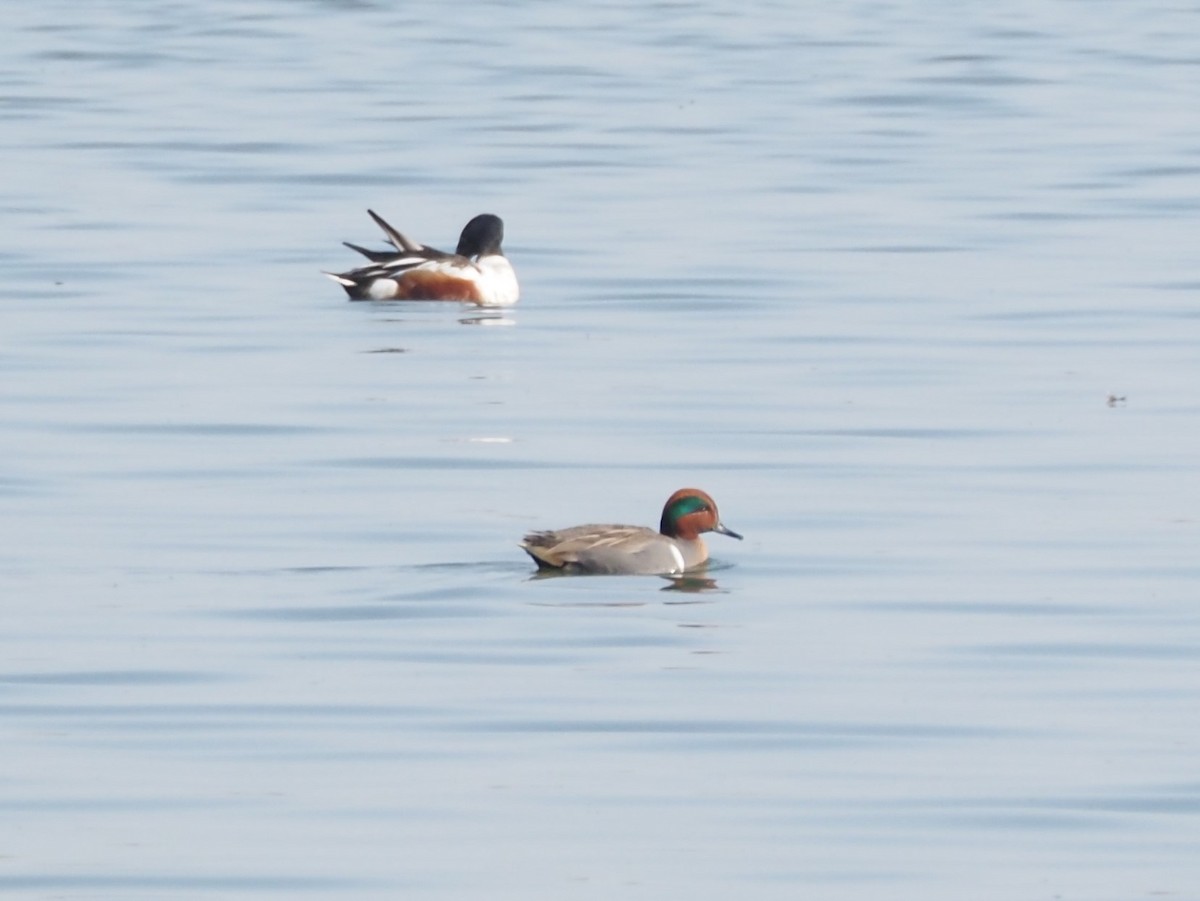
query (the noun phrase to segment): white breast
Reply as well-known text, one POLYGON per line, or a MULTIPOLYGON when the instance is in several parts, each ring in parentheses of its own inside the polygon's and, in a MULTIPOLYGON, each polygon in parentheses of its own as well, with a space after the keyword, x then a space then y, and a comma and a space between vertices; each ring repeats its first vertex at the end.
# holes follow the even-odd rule
POLYGON ((480 304, 486 306, 508 306, 516 303, 519 297, 519 286, 513 269, 506 257, 499 255, 489 255, 479 259, 476 264, 480 272, 478 287, 482 299, 480 304))

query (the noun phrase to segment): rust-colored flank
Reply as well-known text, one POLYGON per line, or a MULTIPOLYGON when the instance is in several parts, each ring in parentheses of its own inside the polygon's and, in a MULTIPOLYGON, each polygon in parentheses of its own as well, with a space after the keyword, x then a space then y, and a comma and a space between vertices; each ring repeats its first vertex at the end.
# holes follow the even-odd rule
POLYGON ((438 300, 480 302, 480 298, 475 283, 440 272, 423 271, 418 269, 404 273, 399 280, 397 298, 413 300, 438 300))

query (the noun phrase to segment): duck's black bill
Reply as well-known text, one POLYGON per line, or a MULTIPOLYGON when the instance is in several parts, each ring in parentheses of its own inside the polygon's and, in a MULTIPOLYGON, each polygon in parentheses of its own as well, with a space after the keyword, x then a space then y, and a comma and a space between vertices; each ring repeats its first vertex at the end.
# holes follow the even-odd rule
POLYGON ((719 533, 738 540, 743 540, 743 536, 740 534, 724 526, 722 523, 718 522, 712 531, 719 533))

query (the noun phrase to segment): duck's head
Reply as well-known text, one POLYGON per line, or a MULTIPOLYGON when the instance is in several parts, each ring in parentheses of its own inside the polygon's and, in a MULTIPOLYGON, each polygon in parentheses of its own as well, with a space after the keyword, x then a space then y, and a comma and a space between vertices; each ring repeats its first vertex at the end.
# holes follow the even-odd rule
POLYGON ((456 253, 461 256, 473 259, 479 256, 502 255, 501 247, 504 229, 502 220, 498 216, 491 214, 480 214, 471 219, 462 230, 456 253))
POLYGON ((715 501, 704 491, 693 488, 683 488, 671 495, 664 507, 660 524, 660 532, 668 537, 694 541, 701 533, 712 531, 740 540, 744 537, 721 524, 715 501))

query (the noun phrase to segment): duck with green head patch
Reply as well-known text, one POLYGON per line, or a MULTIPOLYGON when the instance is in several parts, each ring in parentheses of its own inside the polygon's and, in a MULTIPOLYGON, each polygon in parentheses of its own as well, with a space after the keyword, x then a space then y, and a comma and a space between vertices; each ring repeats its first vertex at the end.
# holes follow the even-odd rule
POLYGON ((589 524, 551 531, 535 531, 526 535, 520 546, 534 559, 540 570, 559 570, 582 573, 675 575, 702 567, 708 561, 708 550, 700 534, 712 531, 740 540, 742 536, 721 524, 715 501, 706 493, 696 488, 684 488, 673 493, 664 506, 659 530, 636 526, 608 524, 589 524))

